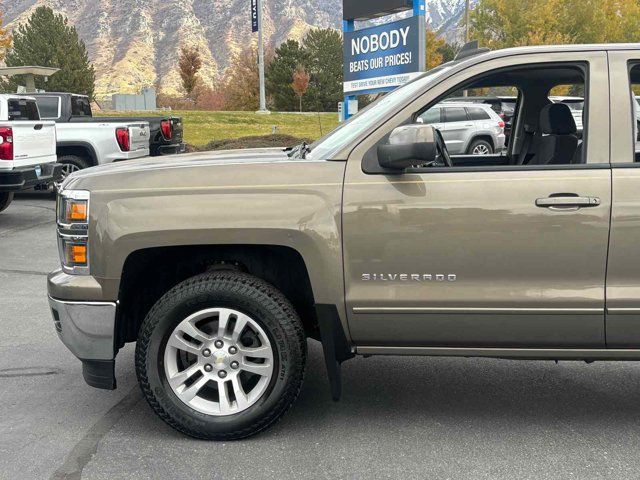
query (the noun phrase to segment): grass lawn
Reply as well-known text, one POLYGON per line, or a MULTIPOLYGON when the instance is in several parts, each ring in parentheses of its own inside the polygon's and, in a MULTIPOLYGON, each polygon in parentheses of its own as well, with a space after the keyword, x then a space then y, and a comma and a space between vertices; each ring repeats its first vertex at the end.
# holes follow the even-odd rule
POLYGON ((160 116, 170 114, 182 117, 184 124, 184 139, 186 143, 198 147, 204 146, 213 141, 233 139, 249 136, 262 136, 272 134, 275 125, 278 133, 295 137, 315 140, 321 137, 320 123, 324 134, 338 126, 338 113, 306 114, 284 113, 273 113, 269 115, 260 115, 253 112, 175 111, 170 112, 116 112, 106 111, 96 112, 96 116, 160 116))

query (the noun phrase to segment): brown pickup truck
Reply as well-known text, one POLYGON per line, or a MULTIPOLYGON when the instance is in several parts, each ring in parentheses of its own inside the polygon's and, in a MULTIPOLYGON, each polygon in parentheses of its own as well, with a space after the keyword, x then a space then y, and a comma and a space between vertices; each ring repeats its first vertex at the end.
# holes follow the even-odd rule
POLYGON ((463 52, 459 59, 438 68, 385 96, 318 142, 286 150, 189 154, 178 158, 141 160, 102 166, 69 176, 58 197, 58 228, 61 269, 49 274, 48 290, 55 326, 62 340, 82 362, 85 381, 98 388, 115 388, 114 363, 119 348, 136 341, 136 368, 142 390, 156 413, 177 430, 199 438, 225 440, 249 436, 272 425, 294 403, 305 373, 307 337, 322 341, 333 398, 340 398, 340 365, 355 355, 416 355, 595 361, 600 360, 640 360, 640 162, 636 161, 636 105, 632 91, 640 85, 640 45, 585 45, 463 52), (469 95, 506 95, 518 97, 508 150, 494 155, 449 155, 440 130, 415 120, 434 105, 465 92, 469 95), (582 136, 568 106, 551 101, 550 96, 576 95, 585 99, 582 136))

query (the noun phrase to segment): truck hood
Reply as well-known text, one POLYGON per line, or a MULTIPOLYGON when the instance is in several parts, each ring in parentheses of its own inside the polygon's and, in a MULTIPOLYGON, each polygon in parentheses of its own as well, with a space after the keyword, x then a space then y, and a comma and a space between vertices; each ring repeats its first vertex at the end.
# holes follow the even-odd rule
POLYGON ((77 172, 68 177, 62 185, 62 189, 109 190, 125 190, 179 188, 201 188, 236 182, 246 184, 250 182, 260 183, 259 177, 268 177, 272 180, 279 179, 286 183, 300 181, 300 169, 291 166, 313 163, 327 163, 323 161, 290 158, 284 148, 259 149, 206 152, 165 156, 125 161, 99 166, 77 172))
POLYGON ((116 174, 167 169, 190 168, 209 165, 240 163, 267 163, 289 161, 297 161, 289 157, 284 148, 273 148, 198 152, 194 153, 151 157, 141 159, 117 162, 98 166, 75 173, 73 178, 82 178, 100 175, 116 174))

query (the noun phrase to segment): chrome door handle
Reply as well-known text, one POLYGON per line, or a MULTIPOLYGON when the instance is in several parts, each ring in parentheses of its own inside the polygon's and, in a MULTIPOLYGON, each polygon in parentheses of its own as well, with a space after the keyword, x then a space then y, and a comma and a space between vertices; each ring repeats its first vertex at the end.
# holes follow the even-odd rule
POLYGON ((538 198, 535 203, 537 207, 546 208, 564 209, 569 208, 576 208, 596 207, 602 204, 599 197, 588 197, 572 196, 566 195, 568 196, 552 196, 545 198, 538 198))

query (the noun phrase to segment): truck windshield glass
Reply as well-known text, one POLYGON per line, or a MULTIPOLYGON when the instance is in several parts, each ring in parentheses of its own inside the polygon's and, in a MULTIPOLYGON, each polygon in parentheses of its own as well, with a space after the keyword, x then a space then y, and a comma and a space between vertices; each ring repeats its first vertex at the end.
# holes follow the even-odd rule
POLYGON ((11 121, 34 121, 41 120, 36 102, 34 100, 14 99, 8 101, 8 119, 11 121))
POLYGON ((82 116, 87 117, 91 117, 92 115, 91 107, 88 98, 85 97, 73 96, 71 100, 72 116, 77 117, 82 116))
POLYGON ((452 68, 452 64, 433 69, 417 79, 397 89, 378 100, 338 127, 326 136, 310 146, 310 152, 307 158, 318 160, 331 158, 351 141, 363 132, 376 126, 391 112, 401 107, 413 99, 431 83, 452 68))

